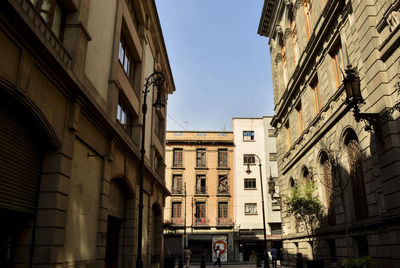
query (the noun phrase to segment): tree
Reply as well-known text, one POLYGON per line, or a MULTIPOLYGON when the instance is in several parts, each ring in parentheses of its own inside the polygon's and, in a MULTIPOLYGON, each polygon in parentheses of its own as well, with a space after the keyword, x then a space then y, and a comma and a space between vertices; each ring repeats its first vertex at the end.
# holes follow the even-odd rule
POLYGON ((316 239, 316 232, 320 226, 322 220, 324 216, 324 207, 319 198, 313 194, 316 189, 313 180, 298 184, 286 198, 287 213, 294 216, 296 220, 303 223, 305 227, 307 234, 310 239, 311 246, 313 259, 315 255, 316 239))

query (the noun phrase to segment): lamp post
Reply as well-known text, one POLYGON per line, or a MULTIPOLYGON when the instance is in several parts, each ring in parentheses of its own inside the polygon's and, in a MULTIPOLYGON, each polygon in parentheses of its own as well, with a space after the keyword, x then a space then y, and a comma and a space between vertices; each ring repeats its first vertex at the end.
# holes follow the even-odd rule
MULTIPOLYGON (((263 183, 262 178, 262 167, 261 160, 258 155, 253 154, 252 156, 258 160, 259 164, 260 180, 261 188, 262 206, 263 226, 263 236, 264 234, 263 248, 264 268, 269 268, 268 258, 267 249, 266 230, 265 214, 264 201, 263 183)), ((250 168, 250 164, 248 160, 247 164, 247 168, 246 173, 249 174, 252 172, 250 168)))
POLYGON ((165 79, 164 74, 156 71, 149 76, 146 80, 145 84, 142 109, 143 120, 142 121, 142 135, 140 155, 139 176, 139 203, 138 207, 139 211, 138 224, 138 236, 137 255, 136 268, 143 268, 142 253, 142 249, 143 209, 143 190, 144 168, 145 146, 145 133, 147 106, 146 101, 148 92, 150 91, 149 87, 153 85, 157 86, 157 97, 156 102, 152 105, 158 110, 165 106, 161 99, 161 92, 165 79))

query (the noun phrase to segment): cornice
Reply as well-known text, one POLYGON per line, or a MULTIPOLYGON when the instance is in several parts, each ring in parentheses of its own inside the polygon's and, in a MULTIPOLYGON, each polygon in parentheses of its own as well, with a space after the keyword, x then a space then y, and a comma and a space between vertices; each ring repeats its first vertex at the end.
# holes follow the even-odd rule
POLYGON ((219 145, 230 146, 234 146, 234 142, 230 140, 224 140, 226 141, 218 140, 167 140, 166 143, 168 145, 219 145))

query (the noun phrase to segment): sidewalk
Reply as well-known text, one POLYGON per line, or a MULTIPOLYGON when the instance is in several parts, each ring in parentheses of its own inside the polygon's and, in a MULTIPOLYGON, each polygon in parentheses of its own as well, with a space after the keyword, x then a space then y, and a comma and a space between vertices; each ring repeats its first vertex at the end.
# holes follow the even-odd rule
MULTIPOLYGON (((256 268, 256 263, 222 263, 221 268, 256 268)), ((200 264, 198 263, 194 263, 190 265, 190 268, 200 268, 200 264)), ((214 267, 213 263, 207 263, 206 267, 209 268, 214 268, 214 267)), ((283 266, 277 265, 277 268, 289 268, 289 266, 283 266)), ((270 268, 272 268, 271 262, 269 265, 270 268)), ((218 266, 215 266, 215 268, 218 268, 218 266)), ((177 267, 177 266, 178 265, 174 266, 177 267)), ((186 266, 183 267, 186 268, 186 266)))

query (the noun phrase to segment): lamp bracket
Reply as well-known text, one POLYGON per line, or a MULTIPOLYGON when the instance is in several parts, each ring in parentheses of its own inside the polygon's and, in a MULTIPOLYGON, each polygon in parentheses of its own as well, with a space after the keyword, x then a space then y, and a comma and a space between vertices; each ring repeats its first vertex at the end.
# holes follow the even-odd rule
POLYGON ((356 111, 354 111, 354 116, 356 121, 358 122, 362 121, 367 125, 364 127, 365 131, 372 133, 372 132, 376 135, 377 139, 380 143, 383 143, 383 138, 381 125, 380 121, 380 117, 381 117, 379 113, 360 113, 356 111))

